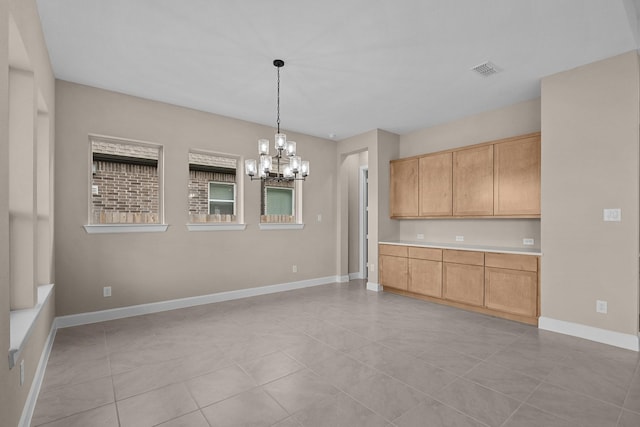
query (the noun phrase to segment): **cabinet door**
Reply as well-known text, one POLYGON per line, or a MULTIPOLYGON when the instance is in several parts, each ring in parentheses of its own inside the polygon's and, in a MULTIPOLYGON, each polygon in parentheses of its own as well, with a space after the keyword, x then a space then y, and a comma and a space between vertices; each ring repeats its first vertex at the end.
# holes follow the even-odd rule
POLYGON ((379 266, 380 284, 386 286, 398 289, 407 290, 408 284, 408 259, 403 257, 390 256, 386 255, 380 255, 379 260, 379 266))
POLYGON ((452 215, 452 193, 453 189, 452 162, 452 152, 426 156, 419 158, 419 216, 448 216, 452 215))
POLYGON ((453 152, 453 215, 466 216, 478 216, 493 215, 493 144, 453 152))
POLYGON ((493 309, 515 314, 533 317, 537 317, 537 273, 528 271, 522 271, 487 267, 485 270, 486 292, 485 299, 487 307, 493 309))
POLYGON ((479 306, 484 306, 484 267, 470 265, 450 263, 443 263, 443 297, 449 300, 479 306))
POLYGON ((500 143, 494 145, 494 215, 540 215, 541 154, 540 134, 526 138, 500 143))
POLYGON ((442 296, 442 262, 419 259, 409 259, 409 275, 408 290, 415 293, 441 298, 442 296))
POLYGON ((405 217, 418 216, 418 158, 394 161, 390 162, 390 217, 405 217))

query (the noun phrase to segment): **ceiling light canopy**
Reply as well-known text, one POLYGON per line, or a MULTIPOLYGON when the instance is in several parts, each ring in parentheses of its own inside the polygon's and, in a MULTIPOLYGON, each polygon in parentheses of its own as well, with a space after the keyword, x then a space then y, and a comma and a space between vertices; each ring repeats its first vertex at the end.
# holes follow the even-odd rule
POLYGON ((304 161, 296 153, 296 141, 287 141, 286 135, 280 132, 280 70, 284 65, 284 61, 280 59, 274 59, 273 64, 277 69, 277 132, 274 139, 274 146, 276 153, 273 157, 269 153, 269 147, 270 143, 269 139, 259 139, 258 142, 259 161, 252 159, 245 160, 245 172, 252 180, 257 179, 265 181, 282 181, 305 180, 309 173, 309 161, 304 161))

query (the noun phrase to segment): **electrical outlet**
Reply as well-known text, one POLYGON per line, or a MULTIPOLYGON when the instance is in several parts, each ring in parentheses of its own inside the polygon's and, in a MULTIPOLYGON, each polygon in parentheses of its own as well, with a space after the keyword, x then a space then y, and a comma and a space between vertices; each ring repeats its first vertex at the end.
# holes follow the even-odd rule
POLYGON ((463 242, 464 240, 464 236, 456 236, 455 238, 456 242, 463 242))
POLYGON ((533 238, 523 238, 523 245, 531 246, 534 245, 535 242, 533 238))
POLYGON ((317 214, 317 222, 320 222, 318 223, 322 222, 322 214, 317 214))
POLYGON ((419 240, 424 240, 424 234, 417 234, 416 238, 419 240))
POLYGON ((292 271, 293 273, 297 273, 298 272, 298 268, 297 265, 293 265, 292 267, 292 271))
POLYGON ((25 378, 24 369, 25 368, 24 364, 24 360, 21 360, 20 365, 20 385, 22 386, 24 383, 25 378))
POLYGON ((607 305, 607 301, 597 300, 596 303, 596 312, 598 313, 607 314, 608 309, 607 305))
POLYGON ((106 286, 104 287, 103 288, 103 297, 111 297, 112 293, 112 289, 111 286, 106 286))
POLYGON ((375 264, 371 263, 370 266, 370 271, 373 272, 375 271, 375 264))

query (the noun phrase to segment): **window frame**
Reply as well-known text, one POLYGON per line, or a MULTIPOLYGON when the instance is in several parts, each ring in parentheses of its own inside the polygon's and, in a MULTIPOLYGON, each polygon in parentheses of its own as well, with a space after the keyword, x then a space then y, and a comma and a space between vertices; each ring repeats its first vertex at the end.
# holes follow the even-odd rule
POLYGON ((88 158, 87 169, 88 175, 87 191, 88 195, 87 204, 87 222, 84 226, 85 231, 90 234, 145 232, 164 232, 169 228, 165 221, 164 190, 164 145, 157 143, 133 139, 96 134, 88 134, 88 158), (126 145, 131 145, 152 148, 158 151, 157 167, 158 183, 158 223, 146 224, 118 223, 106 224, 92 223, 93 203, 93 177, 94 173, 93 144, 94 141, 126 145))
MULTIPOLYGON (((216 222, 196 223, 188 221, 186 224, 188 231, 241 231, 245 230, 247 225, 244 221, 244 180, 241 175, 239 167, 244 163, 243 157, 237 154, 227 153, 196 148, 189 148, 187 156, 187 168, 190 164, 189 157, 190 153, 210 156, 231 158, 236 160, 236 178, 235 182, 225 184, 234 184, 234 213, 236 220, 233 222, 216 222)), ((209 207, 207 207, 207 212, 209 211, 209 207)), ((186 189, 188 192, 188 185, 186 189)), ((207 190, 209 193, 209 186, 207 190)))
MULTIPOLYGON (((289 223, 261 222, 262 214, 262 206, 259 213, 260 213, 258 225, 260 230, 296 230, 303 229, 305 225, 303 221, 303 188, 301 180, 293 180, 293 187, 275 187, 278 188, 287 188, 293 190, 293 198, 292 202, 294 215, 294 222, 289 223)), ((264 187, 269 187, 269 183, 267 180, 261 188, 261 194, 264 193, 264 187)))

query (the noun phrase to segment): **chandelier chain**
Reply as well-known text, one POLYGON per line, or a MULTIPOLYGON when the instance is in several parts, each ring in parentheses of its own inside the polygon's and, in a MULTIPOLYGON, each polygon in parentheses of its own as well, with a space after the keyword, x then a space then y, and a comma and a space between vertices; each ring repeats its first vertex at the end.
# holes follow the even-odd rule
POLYGON ((277 133, 280 133, 280 69, 281 68, 277 67, 277 133))

